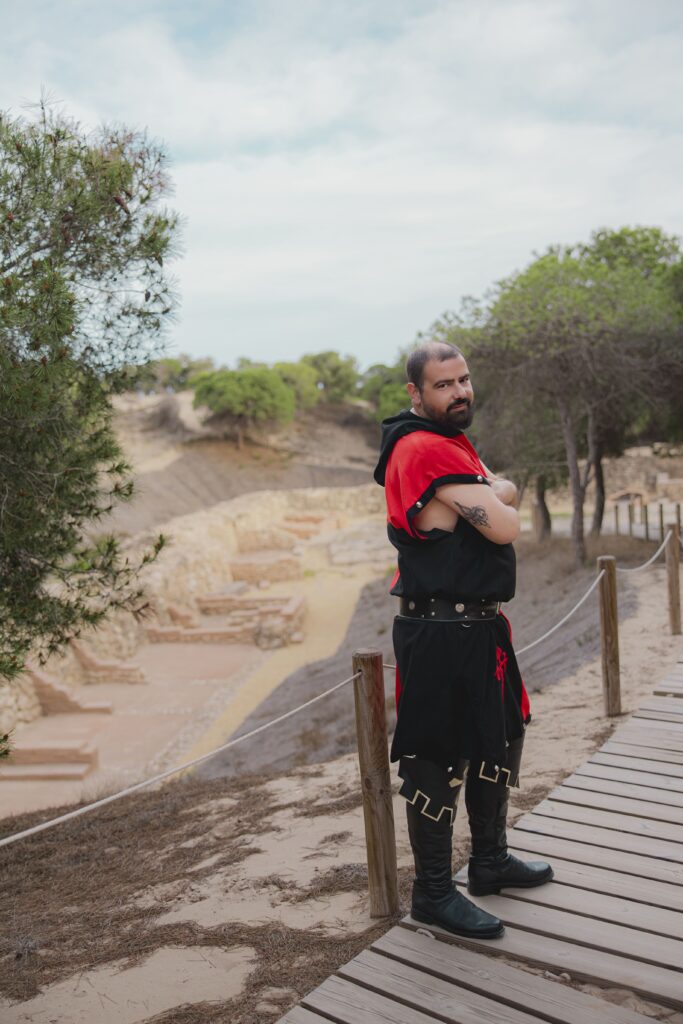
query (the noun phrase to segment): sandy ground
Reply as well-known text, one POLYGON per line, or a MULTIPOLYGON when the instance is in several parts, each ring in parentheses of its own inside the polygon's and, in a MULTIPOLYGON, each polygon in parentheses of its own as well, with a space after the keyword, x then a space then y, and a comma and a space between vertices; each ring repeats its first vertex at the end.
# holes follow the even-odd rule
MULTIPOLYGON (((278 764, 284 742, 289 763, 302 756, 286 736, 271 737, 240 766, 257 770, 248 778, 196 779, 114 805, 110 817, 80 819, 87 825, 35 838, 25 849, 7 848, 3 873, 13 886, 2 898, 11 926, 2 943, 2 1021, 11 1024, 56 1021, 115 1021, 184 1024, 207 1021, 253 1024, 274 1020, 306 992, 393 922, 373 922, 368 915, 364 840, 357 765, 353 754, 295 768, 273 779, 261 764, 278 764), (48 909, 36 895, 49 878, 54 896, 48 909)), ((603 715, 599 659, 590 642, 581 645, 569 672, 556 667, 537 682, 520 791, 513 794, 513 817, 535 804, 601 744, 615 723, 603 715)), ((668 634, 663 570, 658 568, 628 577, 628 599, 622 602, 621 652, 623 713, 630 711, 674 663, 682 643, 668 634)), ((411 872, 402 801, 395 796, 397 846, 405 913, 411 872)), ((586 582, 568 573, 566 593, 559 602, 538 599, 546 618, 555 620, 586 582)), ((661 1007, 647 1006, 630 993, 611 991, 609 998, 678 1024, 682 1018, 661 1007)), ((466 826, 461 817, 456 823, 456 867, 467 854, 466 826)), ((342 729, 331 697, 328 709, 330 736, 342 729)), ((327 589, 327 610, 335 609, 334 594, 327 589)), ((364 592, 376 596, 380 584, 371 584, 364 592)))

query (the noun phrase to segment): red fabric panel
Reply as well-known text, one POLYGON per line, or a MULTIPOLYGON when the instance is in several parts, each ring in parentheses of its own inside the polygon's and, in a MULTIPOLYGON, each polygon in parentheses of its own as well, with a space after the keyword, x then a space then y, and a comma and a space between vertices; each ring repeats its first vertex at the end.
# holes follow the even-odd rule
MULTIPOLYGON (((526 724, 531 719, 530 700, 523 680, 522 678, 520 709, 522 715, 522 719, 526 724)), ((501 612, 499 613, 507 624, 511 643, 513 640, 511 623, 508 618, 501 612)))
POLYGON ((420 430, 406 435, 397 442, 388 461, 385 483, 388 519, 394 527, 404 530, 414 536, 419 536, 410 523, 407 513, 425 493, 435 480, 452 475, 485 475, 485 470, 473 447, 464 434, 451 438, 420 430))

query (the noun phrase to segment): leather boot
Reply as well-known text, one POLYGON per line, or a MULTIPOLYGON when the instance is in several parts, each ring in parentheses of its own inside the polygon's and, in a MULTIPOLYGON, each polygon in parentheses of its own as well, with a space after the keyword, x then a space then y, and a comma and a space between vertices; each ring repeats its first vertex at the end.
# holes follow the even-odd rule
MULTIPOLYGON (((419 790, 413 803, 406 802, 409 836, 415 862, 415 880, 413 886, 411 915, 415 920, 427 924, 437 925, 454 934, 466 937, 487 939, 500 937, 505 930, 499 919, 477 907, 455 888, 452 878, 452 835, 457 793, 451 790, 446 798, 448 802, 437 809, 419 790), (436 812, 429 816, 425 811, 436 812)), ((414 779, 419 769, 414 759, 411 763, 411 778, 414 779)))
POLYGON ((538 886, 552 879, 553 873, 551 866, 543 861, 523 862, 508 852, 506 830, 510 786, 517 785, 524 735, 509 744, 506 769, 496 771, 492 765, 490 774, 484 764, 479 771, 474 761, 470 767, 465 788, 465 798, 472 839, 472 850, 468 870, 468 891, 473 895, 479 896, 499 893, 504 887, 529 888, 538 886))

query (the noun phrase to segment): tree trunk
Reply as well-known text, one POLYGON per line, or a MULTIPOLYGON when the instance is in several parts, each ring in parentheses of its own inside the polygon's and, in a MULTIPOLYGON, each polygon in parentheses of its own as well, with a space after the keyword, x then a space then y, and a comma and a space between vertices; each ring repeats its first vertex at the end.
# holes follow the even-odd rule
POLYGON ((243 448, 243 429, 241 424, 237 423, 236 429, 237 437, 237 447, 240 452, 243 448))
POLYGON ((536 539, 539 543, 551 536, 552 524, 550 512, 546 502, 546 478, 542 473, 536 476, 535 485, 535 517, 536 539))
POLYGON ((584 532, 583 511, 585 491, 582 482, 579 468, 577 447, 570 408, 563 397, 558 399, 558 406, 572 492, 573 506, 571 532, 574 548, 576 564, 581 567, 586 562, 586 552, 584 532))
POLYGON ((595 485, 596 492, 595 497, 595 504, 593 518, 591 528, 591 536, 596 537, 600 535, 603 521, 605 505, 605 487, 601 453, 598 451, 596 455, 594 463, 595 485))

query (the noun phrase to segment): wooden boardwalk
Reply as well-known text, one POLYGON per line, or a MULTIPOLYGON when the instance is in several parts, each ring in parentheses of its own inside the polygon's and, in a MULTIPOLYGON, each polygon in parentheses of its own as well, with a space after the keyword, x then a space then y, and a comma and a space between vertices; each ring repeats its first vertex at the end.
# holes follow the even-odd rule
MULTIPOLYGON (((628 721, 619 727, 602 748, 509 831, 510 850, 527 859, 548 858, 554 866, 555 881, 534 890, 506 890, 503 895, 474 900, 504 920, 506 932, 500 940, 466 940, 407 918, 330 977, 283 1017, 279 1024, 436 1024, 522 1024, 538 1020, 560 1024, 647 1024, 652 1018, 588 995, 565 983, 571 979, 630 990, 643 997, 683 1011, 683 658, 628 721), (560 982, 509 963, 514 960, 565 978, 560 982)), ((455 880, 464 887, 466 875, 462 871, 455 880)))

